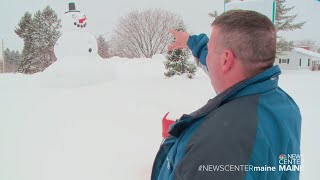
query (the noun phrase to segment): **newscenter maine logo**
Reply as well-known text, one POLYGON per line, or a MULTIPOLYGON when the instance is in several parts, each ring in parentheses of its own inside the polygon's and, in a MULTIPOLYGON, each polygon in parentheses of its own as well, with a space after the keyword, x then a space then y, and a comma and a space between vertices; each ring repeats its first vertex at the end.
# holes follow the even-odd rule
POLYGON ((279 171, 298 171, 302 170, 301 161, 301 155, 299 154, 280 154, 279 157, 279 171))

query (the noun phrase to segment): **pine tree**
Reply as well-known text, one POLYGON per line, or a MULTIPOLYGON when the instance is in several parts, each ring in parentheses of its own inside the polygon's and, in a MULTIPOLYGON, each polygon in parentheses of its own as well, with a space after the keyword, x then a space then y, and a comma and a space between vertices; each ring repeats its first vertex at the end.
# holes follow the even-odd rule
POLYGON ((26 73, 33 73, 37 72, 42 71, 54 62, 57 59, 54 55, 54 45, 60 35, 59 29, 61 26, 61 21, 58 17, 56 13, 48 6, 42 11, 37 11, 33 16, 27 11, 20 21, 15 31, 18 36, 24 40, 24 46, 22 54, 23 59, 20 65, 19 72, 26 73))
POLYGON ((12 51, 8 48, 5 49, 3 53, 5 62, 10 62, 19 63, 21 60, 21 56, 19 52, 20 51, 16 51, 12 50, 12 51))
MULTIPOLYGON (((34 57, 32 45, 32 37, 33 25, 32 14, 28 12, 27 11, 21 19, 18 25, 18 28, 15 29, 15 33, 24 41, 24 45, 22 53, 22 61, 19 69, 26 67, 27 63, 28 62, 35 58, 34 57)), ((24 72, 22 71, 20 70, 20 72, 24 72)))
POLYGON ((11 52, 9 48, 6 48, 3 52, 3 57, 6 63, 7 62, 12 60, 12 56, 11 52))
MULTIPOLYGON (((190 50, 188 49, 176 49, 172 51, 169 51, 166 57, 167 59, 164 63, 167 71, 163 74, 167 77, 171 77, 175 75, 180 75, 187 74, 188 79, 189 78, 193 78, 197 69, 196 65, 192 62, 188 61, 188 60, 191 56, 190 50)), ((186 31, 186 29, 184 25, 180 24, 176 30, 179 31, 186 31)))
POLYGON ((105 59, 105 58, 109 58, 110 57, 109 54, 109 44, 103 36, 104 35, 100 35, 100 37, 99 35, 97 39, 98 49, 98 53, 101 57, 105 59))
MULTIPOLYGON (((286 0, 277 0, 276 3, 276 20, 275 25, 277 32, 282 31, 293 31, 299 29, 301 29, 305 23, 306 22, 294 23, 294 21, 298 15, 296 14, 292 15, 288 15, 289 12, 295 8, 294 6, 290 7, 286 7, 286 0)), ((279 36, 277 38, 277 55, 281 55, 286 51, 290 51, 292 50, 294 46, 294 42, 292 41, 286 41, 283 37, 279 36)))
POLYGON ((19 66, 21 62, 21 53, 20 55, 19 51, 10 50, 9 48, 6 48, 3 53, 4 57, 3 56, 5 63, 5 72, 17 72, 19 66))
MULTIPOLYGON (((275 25, 277 32, 282 31, 293 31, 299 29, 301 29, 305 23, 305 22, 296 23, 294 22, 298 14, 288 15, 288 13, 295 8, 294 6, 290 7, 286 7, 286 0, 276 0, 276 10, 275 25)), ((284 53, 282 52, 290 51, 292 50, 294 46, 294 42, 285 40, 282 36, 277 36, 277 55, 281 55, 284 53)), ((209 13, 209 17, 215 18, 218 16, 217 11, 212 12, 214 13, 209 13)), ((225 0, 225 4, 226 3, 230 2, 230 0, 225 0)))
POLYGON ((207 14, 209 15, 209 16, 213 18, 216 18, 218 16, 218 12, 215 10, 212 14, 211 12, 207 14))

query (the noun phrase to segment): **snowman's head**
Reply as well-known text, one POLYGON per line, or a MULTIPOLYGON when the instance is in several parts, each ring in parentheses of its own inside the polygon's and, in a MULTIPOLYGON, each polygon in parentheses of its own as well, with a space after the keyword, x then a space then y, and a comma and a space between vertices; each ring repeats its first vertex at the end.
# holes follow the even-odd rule
POLYGON ((86 29, 87 25, 87 19, 86 15, 81 12, 77 10, 76 11, 75 3, 69 3, 69 11, 65 12, 64 16, 62 18, 62 30, 63 32, 78 31, 82 31, 86 29))

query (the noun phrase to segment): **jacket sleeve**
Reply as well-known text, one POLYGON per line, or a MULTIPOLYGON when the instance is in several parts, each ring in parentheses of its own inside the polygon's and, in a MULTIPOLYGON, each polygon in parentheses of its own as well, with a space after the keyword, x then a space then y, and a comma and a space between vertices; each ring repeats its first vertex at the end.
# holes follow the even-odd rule
POLYGON ((207 46, 207 44, 209 40, 206 34, 202 34, 198 35, 194 35, 190 36, 187 42, 187 44, 189 48, 192 52, 193 56, 198 59, 201 64, 202 65, 206 67, 206 59, 208 51, 207 46))
POLYGON ((206 116, 204 121, 189 141, 185 147, 185 154, 177 166, 174 173, 174 180, 210 180, 214 179, 225 180, 243 180, 247 174, 245 170, 235 171, 235 166, 245 168, 250 159, 255 142, 257 127, 257 107, 258 101, 256 97, 247 97, 232 101, 206 116))

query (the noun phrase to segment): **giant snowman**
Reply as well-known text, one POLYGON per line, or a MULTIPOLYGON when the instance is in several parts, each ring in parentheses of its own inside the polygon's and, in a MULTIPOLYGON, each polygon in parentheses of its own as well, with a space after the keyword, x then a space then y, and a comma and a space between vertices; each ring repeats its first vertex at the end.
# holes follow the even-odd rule
POLYGON ((99 83, 107 82, 111 80, 113 75, 111 66, 99 56, 97 42, 95 37, 87 31, 88 24, 88 18, 80 11, 76 9, 75 3, 69 3, 69 10, 65 12, 62 18, 62 34, 54 46, 54 52, 57 58, 57 61, 47 68, 43 73, 41 80, 42 86, 47 87, 78 87, 92 85, 99 83))

